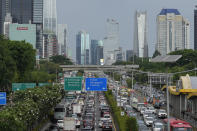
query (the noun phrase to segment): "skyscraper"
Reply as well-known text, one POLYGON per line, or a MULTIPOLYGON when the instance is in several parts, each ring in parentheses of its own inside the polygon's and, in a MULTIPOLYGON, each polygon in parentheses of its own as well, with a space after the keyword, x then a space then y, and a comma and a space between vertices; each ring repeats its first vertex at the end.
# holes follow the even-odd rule
POLYGON ((133 56, 133 50, 126 50, 126 61, 131 61, 133 56))
POLYGON ((61 47, 61 51, 59 48, 59 55, 63 55, 67 56, 68 55, 67 52, 67 25, 65 24, 58 24, 58 46, 61 47))
POLYGON ((80 31, 76 36, 76 63, 80 65, 88 65, 90 60, 89 58, 90 56, 90 48, 89 39, 89 35, 88 33, 84 31, 80 31))
POLYGON ((44 0, 44 4, 43 17, 44 17, 43 20, 44 25, 43 27, 44 33, 53 33, 57 35, 57 17, 56 4, 56 0, 44 0))
POLYGON ((96 65, 97 61, 97 50, 98 42, 100 41, 96 40, 91 40, 90 52, 91 56, 90 54, 91 58, 91 63, 92 65, 96 65))
POLYGON ((42 54, 43 50, 43 0, 33 0, 33 24, 36 24, 36 49, 38 50, 39 56, 42 56, 43 52, 42 54))
POLYGON ((194 15, 194 50, 197 50, 197 6, 195 6, 194 15))
POLYGON ((148 52, 147 35, 147 13, 145 12, 140 12, 136 11, 135 16, 135 22, 134 29, 135 27, 134 34, 134 42, 133 47, 134 55, 138 56, 136 57, 142 57, 140 58, 147 57, 148 57, 148 52))
POLYGON ((119 24, 116 20, 112 19, 107 19, 107 35, 104 39, 103 41, 104 43, 104 52, 103 50, 104 56, 104 62, 106 65, 110 65, 116 61, 115 59, 116 57, 114 53, 114 51, 118 49, 120 45, 119 44, 119 24))
POLYGON ((11 10, 10 6, 11 8, 10 0, 0 0, 0 34, 3 34, 4 30, 3 31, 5 18, 8 13, 10 13, 10 8, 11 10))
POLYGON ((13 23, 25 24, 29 24, 30 22, 32 23, 33 21, 32 20, 33 16, 32 18, 33 4, 32 6, 33 0, 11 0, 11 15, 13 19, 13 23))
POLYGON ((162 9, 158 16, 157 17, 157 39, 156 50, 158 50, 159 51, 161 55, 165 55, 173 51, 184 49, 189 49, 190 45, 190 25, 188 21, 181 16, 180 12, 176 9, 162 9))
POLYGON ((98 43, 96 50, 96 54, 97 52, 96 57, 96 64, 99 65, 103 65, 104 64, 103 53, 103 41, 101 40, 99 40, 98 43))

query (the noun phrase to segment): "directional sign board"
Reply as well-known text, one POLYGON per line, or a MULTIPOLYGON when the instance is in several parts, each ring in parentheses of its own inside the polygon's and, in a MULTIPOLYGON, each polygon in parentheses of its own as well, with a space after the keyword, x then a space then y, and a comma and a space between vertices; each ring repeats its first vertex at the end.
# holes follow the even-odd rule
POLYGON ((86 91, 107 91, 107 79, 105 78, 86 78, 86 91))
POLYGON ((6 92, 0 92, 0 105, 6 105, 6 92))
POLYGON ((43 86, 50 85, 50 83, 38 83, 38 84, 39 87, 43 86))
POLYGON ((67 77, 65 78, 64 79, 64 90, 69 91, 81 91, 82 89, 82 79, 84 78, 80 77, 67 77))
POLYGON ((36 87, 36 83, 12 83, 12 91, 23 90, 27 89, 28 88, 32 88, 36 87))

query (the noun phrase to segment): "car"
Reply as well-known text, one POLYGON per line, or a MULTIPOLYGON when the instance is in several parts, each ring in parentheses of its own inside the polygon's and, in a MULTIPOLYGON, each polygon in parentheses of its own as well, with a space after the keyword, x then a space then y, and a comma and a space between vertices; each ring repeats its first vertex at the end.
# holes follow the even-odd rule
POLYGON ((59 127, 57 125, 53 124, 51 124, 48 130, 51 131, 59 131, 59 127))
POLYGON ((103 122, 102 129, 103 130, 112 130, 112 122, 103 122))
POLYGON ((158 118, 166 118, 167 116, 167 114, 165 110, 163 109, 161 109, 159 110, 157 116, 158 114, 158 118))
POLYGON ((151 106, 152 107, 147 107, 147 111, 148 110, 151 112, 156 114, 156 109, 155 108, 151 106))
POLYGON ((137 120, 137 122, 138 126, 143 125, 145 124, 143 120, 137 120))
POLYGON ((154 120, 153 117, 146 117, 144 121, 147 126, 152 126, 154 120))
POLYGON ((143 115, 146 109, 146 107, 142 107, 140 110, 140 115, 143 115))
POLYGON ((145 125, 143 124, 139 126, 138 130, 141 131, 152 131, 145 125))
POLYGON ((58 120, 57 122, 57 126, 62 129, 64 128, 64 121, 62 120, 58 120))
POLYGON ((164 124, 160 122, 154 122, 152 126, 153 130, 154 131, 164 131, 164 124))

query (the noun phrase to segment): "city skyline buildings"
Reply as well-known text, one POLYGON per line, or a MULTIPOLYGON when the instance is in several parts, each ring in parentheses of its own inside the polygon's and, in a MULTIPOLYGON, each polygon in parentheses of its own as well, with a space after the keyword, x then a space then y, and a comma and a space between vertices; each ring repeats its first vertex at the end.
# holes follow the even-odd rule
POLYGON ((33 9, 33 0, 11 0, 11 15, 13 19, 13 21, 12 19, 13 23, 26 24, 31 24, 33 21, 33 11, 32 13, 33 9))
POLYGON ((62 55, 68 56, 68 52, 67 51, 68 46, 67 43, 68 45, 67 41, 68 37, 67 39, 67 24, 58 24, 58 47, 61 47, 59 49, 59 53, 57 54, 62 55))
POLYGON ((89 65, 90 59, 90 40, 89 35, 86 31, 82 30, 81 31, 80 30, 76 36, 76 64, 81 65, 89 65))
POLYGON ((118 21, 114 19, 109 18, 107 19, 106 28, 106 36, 103 41, 104 45, 103 50, 104 58, 104 62, 106 65, 110 65, 116 61, 116 57, 115 50, 116 50, 120 47, 119 38, 119 23, 118 21))
POLYGON ((43 15, 43 29, 44 33, 53 33, 57 35, 57 13, 56 4, 56 0, 44 0, 43 15))
POLYGON ((136 56, 141 58, 148 57, 148 51, 147 34, 147 13, 146 11, 142 12, 137 11, 135 12, 134 25, 134 38, 133 47, 134 55, 136 55, 136 56))
POLYGON ((184 18, 177 9, 162 9, 160 13, 158 14, 157 19, 157 37, 156 50, 160 52, 161 55, 165 55, 173 51, 184 49, 189 49, 190 45, 190 25, 189 21, 184 18))

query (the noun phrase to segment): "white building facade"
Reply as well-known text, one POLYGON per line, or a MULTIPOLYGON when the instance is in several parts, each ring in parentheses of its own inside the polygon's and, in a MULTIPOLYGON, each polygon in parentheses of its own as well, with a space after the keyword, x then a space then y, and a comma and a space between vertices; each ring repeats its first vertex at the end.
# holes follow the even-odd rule
POLYGON ((136 11, 135 16, 135 22, 134 29, 135 27, 134 34, 134 42, 133 47, 134 55, 136 55, 138 57, 145 58, 143 57, 148 57, 148 52, 147 35, 147 13, 145 12, 140 12, 136 11))
POLYGON ((165 55, 173 51, 185 49, 189 49, 190 47, 190 25, 189 21, 188 21, 181 16, 180 12, 176 9, 162 9, 162 10, 158 16, 157 17, 157 39, 156 50, 158 50, 159 51, 161 55, 165 55))

